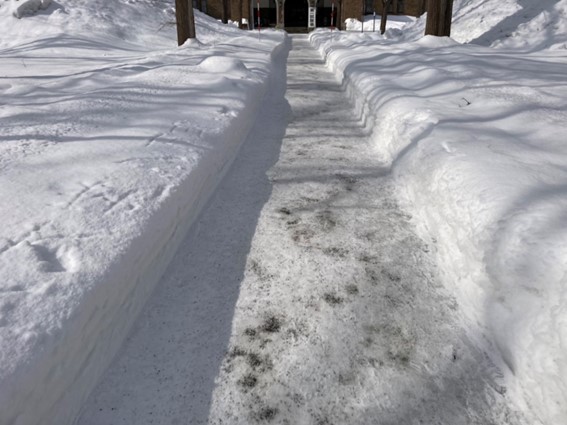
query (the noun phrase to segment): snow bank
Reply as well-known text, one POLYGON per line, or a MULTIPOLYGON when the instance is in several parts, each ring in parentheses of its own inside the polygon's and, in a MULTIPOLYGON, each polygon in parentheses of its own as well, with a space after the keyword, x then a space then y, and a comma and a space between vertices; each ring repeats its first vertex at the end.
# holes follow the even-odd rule
MULTIPOLYGON (((543 49, 556 49, 563 50, 567 48, 567 0, 455 0, 454 4, 451 37, 458 42, 476 44, 484 46, 510 48, 528 51, 537 51, 543 49)), ((420 38, 424 34, 426 14, 404 29, 402 39, 406 41, 414 41, 420 38)))
MULTIPOLYGON (((411 16, 397 15, 389 15, 387 19, 387 30, 402 28, 408 24, 413 22, 417 19, 411 16)), ((381 19, 380 15, 364 15, 364 32, 379 32, 380 30, 381 19)), ((353 18, 345 19, 345 29, 348 31, 357 31, 362 32, 362 22, 353 18)))
POLYGON ((249 131, 269 80, 272 59, 284 49, 284 35, 269 31, 259 37, 222 25, 198 13, 198 38, 177 49, 171 2, 159 0, 97 1, 79 0, 61 4, 60 12, 18 20, 0 8, 0 22, 14 36, 0 45, 0 143, 0 340, 0 400, 2 424, 69 424, 120 346, 179 243, 231 161, 249 131))
MULTIPOLYGON (((470 45, 461 45, 450 39, 425 37, 413 42, 382 40, 352 33, 334 33, 320 30, 310 34, 310 39, 326 56, 329 65, 340 75, 362 111, 374 122, 376 150, 391 167, 401 200, 412 211, 424 237, 430 234, 447 285, 456 295, 466 315, 472 337, 479 342, 494 341, 493 352, 499 356, 510 396, 520 409, 533 416, 533 423, 558 424, 567 422, 567 247, 567 95, 567 53, 555 44, 562 34, 550 33, 544 45, 550 49, 527 54, 504 48, 494 49, 470 45)), ((544 10, 548 3, 510 1, 502 7, 539 4, 544 10)), ((457 34, 460 25, 473 25, 464 17, 454 25, 457 34)), ((489 2, 475 4, 488 15, 489 2)), ((473 2, 457 3, 457 11, 473 2)), ((523 47, 519 38, 514 45, 523 47)))

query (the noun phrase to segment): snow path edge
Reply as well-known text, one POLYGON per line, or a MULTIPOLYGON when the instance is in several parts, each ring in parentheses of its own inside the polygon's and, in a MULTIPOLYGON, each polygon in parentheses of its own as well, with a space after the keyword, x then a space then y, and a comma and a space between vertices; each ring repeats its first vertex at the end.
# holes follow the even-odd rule
MULTIPOLYGON (((564 57, 555 51, 541 52, 527 59, 511 50, 491 50, 484 47, 460 44, 451 39, 427 36, 407 43, 371 35, 334 34, 320 30, 310 33, 310 41, 323 55, 329 68, 341 79, 346 91, 372 129, 377 152, 391 168, 390 172, 397 186, 399 202, 413 212, 419 235, 433 245, 444 284, 454 293, 462 307, 461 321, 474 343, 484 349, 502 372, 508 396, 535 423, 564 423, 567 416, 564 400, 566 395, 565 318, 565 242, 566 227, 554 218, 565 210, 565 168, 553 167, 566 153, 554 146, 564 146, 560 134, 564 134, 565 110, 560 96, 566 88, 563 81, 554 81, 553 73, 565 66, 564 57), (537 87, 549 79, 554 94, 535 87, 529 95, 507 98, 495 89, 482 85, 489 77, 510 91, 515 89, 505 79, 534 81, 525 85, 537 87), (437 49, 458 58, 473 58, 466 72, 456 65, 447 75, 424 59, 424 50, 433 57, 437 49), (479 110, 460 123, 462 132, 470 137, 460 137, 447 122, 463 118, 450 108, 460 111, 470 105, 471 97, 479 110), (489 66, 488 57, 493 53, 518 75, 503 78, 489 66), (479 117, 486 113, 494 121, 490 124, 478 125, 479 117), (530 122, 538 122, 537 131, 525 132, 530 122), (500 149, 492 151, 490 143, 493 139, 500 149), (399 84, 392 78, 393 70, 398 72, 399 84), (553 230, 546 234, 538 226, 553 230), (503 99, 500 103, 489 103, 494 99, 503 99), (526 268, 539 273, 525 273, 526 268), (530 69, 531 61, 539 66, 530 69)), ((447 70, 457 62, 441 61, 447 70)))
POLYGON ((290 45, 285 37, 271 52, 268 72, 256 90, 247 90, 247 107, 229 123, 224 133, 229 140, 224 149, 217 149, 207 152, 183 184, 172 188, 171 194, 154 213, 147 222, 146 231, 133 240, 119 258, 114 259, 112 265, 76 307, 72 315, 57 333, 50 336, 43 351, 34 354, 33 358, 23 359, 16 373, 9 377, 0 396, 3 408, 0 425, 63 425, 75 422, 82 406, 121 347, 131 328, 185 236, 207 203, 232 163, 254 124, 257 110, 261 105, 272 76, 272 67, 276 58, 288 51, 290 45))

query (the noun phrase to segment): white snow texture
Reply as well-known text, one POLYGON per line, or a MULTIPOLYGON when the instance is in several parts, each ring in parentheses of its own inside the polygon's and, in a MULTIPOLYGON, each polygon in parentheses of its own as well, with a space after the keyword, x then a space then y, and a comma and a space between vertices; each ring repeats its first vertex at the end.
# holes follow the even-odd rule
MULTIPOLYGON (((86 399, 115 356, 182 239, 230 165, 252 127, 271 75, 274 58, 286 48, 284 32, 245 32, 196 12, 198 39, 177 48, 173 0, 16 0, 0 3, 0 223, 0 425, 72 424, 86 399)), ((489 352, 504 375, 509 399, 535 424, 558 425, 567 423, 567 0, 455 0, 452 38, 422 37, 425 19, 392 19, 384 36, 366 31, 372 23, 348 22, 351 32, 316 30, 309 38, 325 57, 329 68, 340 78, 357 107, 373 127, 374 150, 393 176, 395 196, 411 214, 422 238, 432 247, 446 288, 457 299, 469 331, 468 338, 489 352)))
POLYGON ((262 40, 198 14, 199 40, 177 49, 172 2, 147 0, 115 2, 85 0, 53 4, 49 14, 15 19, 7 7, 0 7, 0 22, 8 35, 0 43, 0 121, 0 219, 2 226, 0 237, 0 424, 70 424, 119 347, 193 220, 229 166, 252 123, 270 75, 271 57, 282 45, 283 34, 263 33, 262 40))
POLYGON ((386 33, 384 38, 374 34, 333 34, 323 31, 312 33, 311 39, 325 55, 330 66, 343 77, 353 96, 375 121, 374 138, 377 153, 390 163, 400 200, 415 216, 423 237, 433 241, 446 285, 456 294, 469 319, 491 334, 502 362, 509 390, 533 412, 535 423, 558 424, 567 422, 567 146, 567 44, 567 1, 498 1, 464 0, 455 3, 455 16, 451 38, 422 37, 425 17, 404 28, 401 36, 396 32, 386 33))

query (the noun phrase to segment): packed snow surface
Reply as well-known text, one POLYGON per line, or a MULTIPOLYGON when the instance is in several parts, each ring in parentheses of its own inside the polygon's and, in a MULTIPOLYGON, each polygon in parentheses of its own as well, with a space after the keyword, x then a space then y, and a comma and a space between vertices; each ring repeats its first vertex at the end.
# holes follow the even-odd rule
POLYGON ((455 2, 454 39, 422 36, 425 17, 383 38, 376 34, 339 33, 319 30, 311 35, 311 40, 326 56, 329 66, 344 78, 352 96, 374 121, 375 152, 389 164, 396 183, 398 200, 413 213, 423 237, 432 241, 446 286, 455 293, 471 327, 470 332, 494 343, 495 358, 500 357, 510 395, 534 415, 534 423, 556 424, 567 423, 567 49, 566 1, 465 1, 455 2))
POLYGON ((53 2, 35 14, 16 19, 13 14, 31 3, 1 2, 0 17, 3 33, 0 43, 0 258, 0 424, 68 424, 120 346, 131 325, 175 251, 176 246, 222 176, 251 127, 269 77, 273 52, 281 47, 284 37, 275 33, 252 36, 198 14, 198 40, 177 48, 172 2, 159 0, 97 1, 80 0, 53 2))

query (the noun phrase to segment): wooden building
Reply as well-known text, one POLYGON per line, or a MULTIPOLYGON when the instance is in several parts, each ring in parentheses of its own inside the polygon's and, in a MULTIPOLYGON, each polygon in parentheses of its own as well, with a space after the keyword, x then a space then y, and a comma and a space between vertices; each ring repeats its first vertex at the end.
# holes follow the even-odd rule
MULTIPOLYGON (((294 29, 337 26, 338 28, 347 18, 354 18, 362 20, 363 15, 372 13, 381 14, 383 5, 382 0, 224 0, 228 2, 227 9, 228 14, 227 18, 236 22, 241 22, 244 27, 257 28, 258 24, 262 27, 293 28, 294 29), (257 17, 259 4, 260 21, 257 17)), ((389 14, 399 14, 415 16, 421 16, 426 10, 426 0, 392 0, 389 10, 389 14)), ((223 18, 223 0, 209 0, 205 1, 201 0, 203 11, 219 20, 223 18)))

